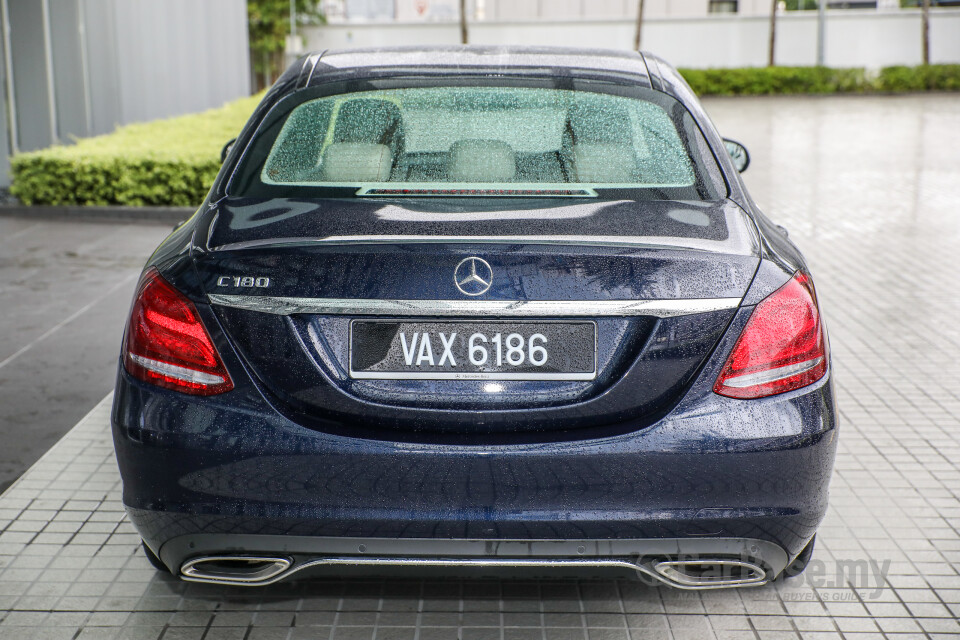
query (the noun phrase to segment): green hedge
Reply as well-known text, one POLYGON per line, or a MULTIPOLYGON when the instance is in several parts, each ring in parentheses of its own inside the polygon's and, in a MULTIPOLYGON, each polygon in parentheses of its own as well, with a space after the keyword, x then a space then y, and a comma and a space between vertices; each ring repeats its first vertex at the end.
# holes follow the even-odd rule
POLYGON ((74 145, 60 145, 38 151, 13 156, 11 193, 25 204, 65 205, 196 206, 202 201, 220 167, 219 156, 223 145, 238 134, 262 96, 258 95, 239 100, 206 112, 146 123, 121 126, 112 134, 78 140, 74 145))
POLYGON ((960 91, 960 65, 931 65, 918 67, 896 66, 883 68, 876 80, 876 87, 878 91, 889 92, 906 92, 930 90, 941 91, 960 91))
POLYGON ((928 90, 951 91, 960 90, 960 65, 930 65, 915 67, 887 67, 874 75, 861 68, 784 67, 725 69, 682 69, 682 74, 698 95, 763 95, 861 93, 897 93, 928 90))
POLYGON ((870 85, 865 69, 837 69, 822 67, 770 67, 765 68, 713 69, 697 70, 684 68, 681 73, 698 95, 760 95, 783 94, 827 94, 841 92, 862 92, 870 85))
MULTIPOLYGON (((12 194, 26 204, 70 205, 127 205, 196 206, 202 201, 219 168, 219 152, 226 141, 236 136, 262 96, 252 96, 207 112, 148 123, 120 127, 113 134, 80 140, 75 145, 61 146, 15 156, 12 161, 12 194)), ((960 91, 960 65, 931 65, 926 67, 888 67, 875 74, 862 69, 835 69, 820 67, 785 67, 730 69, 682 70, 683 75, 699 95, 741 95, 911 92, 927 90, 960 91)))

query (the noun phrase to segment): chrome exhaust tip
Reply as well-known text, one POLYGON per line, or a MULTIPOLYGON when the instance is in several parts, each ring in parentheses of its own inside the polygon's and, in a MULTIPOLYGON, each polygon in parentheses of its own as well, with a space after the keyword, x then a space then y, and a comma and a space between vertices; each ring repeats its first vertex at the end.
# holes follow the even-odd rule
POLYGON ((698 559, 662 561, 655 563, 653 567, 659 578, 671 585, 689 589, 702 589, 745 586, 759 586, 767 583, 767 573, 761 566, 744 560, 697 558, 698 559))
POLYGON ((290 568, 292 563, 290 559, 281 557, 248 556, 236 555, 219 555, 194 558, 184 562, 180 569, 182 579, 194 582, 237 585, 242 586, 256 586, 268 583, 277 579, 290 568))

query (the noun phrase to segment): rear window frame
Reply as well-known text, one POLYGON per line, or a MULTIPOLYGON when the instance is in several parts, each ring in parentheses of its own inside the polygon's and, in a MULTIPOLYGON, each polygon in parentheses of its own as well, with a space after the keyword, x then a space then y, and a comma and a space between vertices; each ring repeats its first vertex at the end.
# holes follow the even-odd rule
MULTIPOLYGON (((438 74, 434 75, 407 75, 331 81, 312 85, 292 92, 282 97, 271 106, 249 138, 223 189, 227 197, 264 199, 281 198, 303 198, 307 199, 357 197, 357 188, 313 185, 282 184, 272 185, 261 180, 261 171, 287 119, 296 108, 312 100, 340 95, 392 89, 434 87, 536 88, 587 92, 644 100, 663 108, 672 121, 692 164, 695 180, 694 187, 666 188, 595 188, 596 196, 565 196, 607 200, 683 200, 714 201, 728 197, 729 187, 705 134, 696 118, 679 99, 643 85, 617 80, 565 76, 465 74, 461 75, 438 74), (690 198, 690 191, 696 191, 696 198, 690 198)), ((508 192, 501 195, 484 195, 480 197, 512 197, 508 192)), ((478 197, 470 195, 452 195, 443 197, 455 198, 478 197)))

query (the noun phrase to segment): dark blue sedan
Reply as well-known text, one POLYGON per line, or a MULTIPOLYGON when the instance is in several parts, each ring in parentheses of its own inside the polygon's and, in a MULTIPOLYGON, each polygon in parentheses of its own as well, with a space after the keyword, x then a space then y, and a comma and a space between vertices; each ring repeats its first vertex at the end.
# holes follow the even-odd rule
POLYGON ((159 247, 142 273, 124 339, 111 421, 127 510, 154 565, 191 581, 260 586, 293 576, 438 572, 473 575, 592 575, 621 571, 686 589, 757 585, 804 570, 824 511, 838 434, 828 344, 811 276, 797 247, 751 202, 738 173, 749 162, 744 147, 720 137, 690 89, 671 66, 653 55, 599 50, 455 47, 325 52, 304 57, 279 78, 233 144, 203 206, 159 247))

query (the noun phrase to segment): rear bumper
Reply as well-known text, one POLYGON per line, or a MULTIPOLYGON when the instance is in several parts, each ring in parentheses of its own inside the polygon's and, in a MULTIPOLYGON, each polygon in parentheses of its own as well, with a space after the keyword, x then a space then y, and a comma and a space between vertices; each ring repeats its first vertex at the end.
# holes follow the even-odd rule
POLYGON ((233 392, 201 401, 134 381, 120 369, 113 415, 113 432, 129 516, 149 546, 173 569, 202 553, 288 554, 294 564, 330 557, 407 557, 393 552, 372 553, 373 541, 427 541, 425 555, 437 557, 431 545, 458 540, 474 550, 458 558, 495 558, 509 541, 532 550, 521 558, 578 558, 582 554, 557 555, 558 543, 593 549, 592 558, 636 560, 663 552, 662 544, 707 544, 706 552, 727 554, 727 543, 771 545, 765 566, 778 572, 811 539, 825 512, 836 443, 835 412, 830 377, 797 392, 754 401, 733 400, 692 389, 685 400, 654 426, 612 437, 575 441, 464 446, 365 440, 321 432, 292 423, 254 395, 233 392))
POLYGON ((479 577, 525 576, 578 577, 600 573, 638 578, 651 584, 664 583, 680 588, 695 589, 763 585, 782 571, 790 560, 783 548, 763 540, 721 538, 715 539, 573 540, 459 540, 352 538, 219 534, 174 537, 163 546, 162 559, 173 571, 188 581, 247 586, 261 586, 304 575, 382 575, 386 573, 460 575, 479 577), (668 568, 686 561, 718 563, 713 574, 692 579, 668 568), (752 573, 735 575, 724 571, 724 565, 751 568, 752 573), (215 564, 225 560, 237 563, 232 567, 215 564), (256 559, 256 566, 237 562, 256 559))

